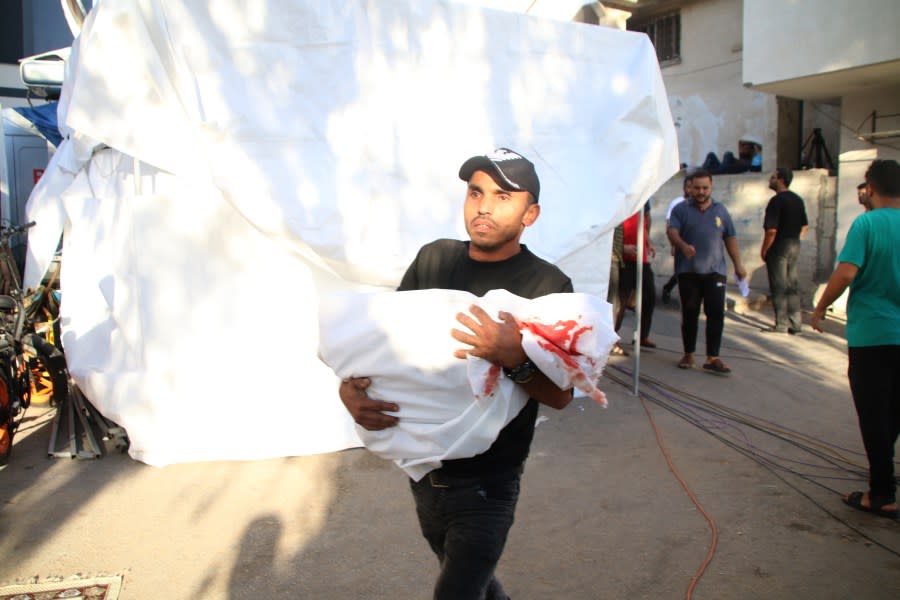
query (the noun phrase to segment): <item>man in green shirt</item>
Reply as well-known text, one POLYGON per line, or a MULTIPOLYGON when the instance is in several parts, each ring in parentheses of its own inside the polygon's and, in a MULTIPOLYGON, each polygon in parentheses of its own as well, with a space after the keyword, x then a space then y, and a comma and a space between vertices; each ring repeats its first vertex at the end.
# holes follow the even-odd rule
POLYGON ((895 444, 900 434, 900 347, 900 253, 897 249, 897 241, 900 237, 900 164, 892 160, 874 160, 866 173, 867 194, 873 209, 861 215, 853 222, 833 273, 811 318, 811 326, 819 332, 827 308, 850 286, 846 332, 849 360, 848 376, 869 465, 869 490, 853 492, 844 497, 844 502, 853 508, 881 516, 898 519, 898 509, 893 461, 895 444))

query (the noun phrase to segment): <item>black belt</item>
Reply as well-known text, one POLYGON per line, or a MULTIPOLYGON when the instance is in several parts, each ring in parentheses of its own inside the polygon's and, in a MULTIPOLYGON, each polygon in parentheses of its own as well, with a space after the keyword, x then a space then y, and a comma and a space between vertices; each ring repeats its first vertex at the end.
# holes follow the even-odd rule
POLYGON ((517 467, 504 469, 499 472, 494 472, 479 476, 462 476, 454 475, 443 472, 439 469, 431 471, 426 475, 425 480, 434 488, 448 488, 467 487, 488 481, 508 479, 521 476, 523 472, 523 464, 517 467))

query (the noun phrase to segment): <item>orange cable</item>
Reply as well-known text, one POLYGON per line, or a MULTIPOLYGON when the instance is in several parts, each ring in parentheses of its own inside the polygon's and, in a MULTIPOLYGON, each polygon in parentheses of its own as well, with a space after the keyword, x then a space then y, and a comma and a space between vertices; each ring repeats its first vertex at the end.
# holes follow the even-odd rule
POLYGON ((717 546, 718 534, 717 526, 713 518, 707 513, 694 494, 678 473, 662 440, 660 432, 642 394, 640 399, 655 435, 659 447, 671 472, 709 524, 712 535, 711 544, 704 561, 694 575, 686 591, 686 599, 691 600, 694 589, 708 566, 711 562, 717 546))

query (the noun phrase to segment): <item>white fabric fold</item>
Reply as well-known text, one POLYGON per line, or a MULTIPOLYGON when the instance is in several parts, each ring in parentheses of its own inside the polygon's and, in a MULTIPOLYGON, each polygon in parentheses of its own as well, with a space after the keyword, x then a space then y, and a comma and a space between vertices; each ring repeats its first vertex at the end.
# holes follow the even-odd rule
POLYGON ((340 378, 369 377, 372 381, 367 391, 371 398, 397 403, 399 424, 377 432, 356 427, 364 446, 382 458, 391 459, 416 481, 445 460, 472 457, 487 450, 500 432, 523 408, 528 398, 522 387, 503 376, 501 368, 471 354, 465 361, 455 358, 454 351, 463 346, 449 335, 452 329, 463 329, 455 315, 467 312, 474 303, 496 318, 501 310, 514 315, 523 333, 523 345, 529 358, 561 389, 576 388, 605 406, 606 398, 596 386, 611 347, 618 338, 612 327, 610 304, 587 294, 552 294, 531 301, 497 289, 479 298, 467 292, 435 289, 417 291, 330 295, 324 298, 319 313, 319 356, 340 378))
POLYGON ((531 250, 569 273, 576 290, 606 296, 611 231, 679 168, 675 132, 654 49, 645 35, 494 10, 443 0, 258 0, 105 0, 95 3, 69 59, 58 116, 65 138, 27 203, 28 219, 38 221, 30 233, 26 283, 39 282, 65 229, 61 276, 63 340, 72 375, 95 405, 129 431, 132 457, 154 464, 310 454, 359 445, 351 420, 338 402, 335 376, 316 359, 318 306, 325 290, 394 289, 419 247, 435 239, 465 236, 460 216, 464 187, 456 172, 464 159, 506 145, 535 161, 542 185, 542 216, 523 238, 531 250), (247 414, 277 415, 276 431, 248 422, 247 414))

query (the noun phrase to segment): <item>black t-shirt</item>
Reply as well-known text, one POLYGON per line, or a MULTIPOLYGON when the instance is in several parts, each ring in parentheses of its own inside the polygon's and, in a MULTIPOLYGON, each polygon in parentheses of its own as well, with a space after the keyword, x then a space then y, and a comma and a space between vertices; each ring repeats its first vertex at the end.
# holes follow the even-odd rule
MULTIPOLYGON (((557 267, 534 255, 523 244, 521 252, 506 260, 495 262, 482 262, 471 259, 468 254, 469 242, 442 239, 423 246, 401 281, 398 291, 430 289, 447 289, 467 291, 480 297, 492 289, 503 289, 522 297, 532 299, 549 294, 573 291, 571 280, 557 267)), ((471 458, 443 461, 442 472, 456 476, 481 476, 501 468, 513 468, 522 464, 527 457, 533 437, 539 402, 530 398, 525 406, 515 418, 503 428, 490 448, 483 453, 471 458)))
POLYGON ((778 193, 770 199, 765 212, 764 223, 764 229, 776 229, 775 242, 785 239, 798 239, 802 228, 808 225, 804 202, 800 196, 788 190, 778 193))

